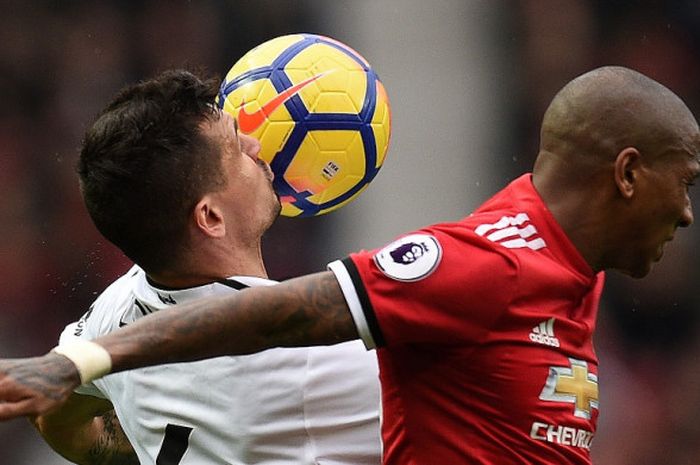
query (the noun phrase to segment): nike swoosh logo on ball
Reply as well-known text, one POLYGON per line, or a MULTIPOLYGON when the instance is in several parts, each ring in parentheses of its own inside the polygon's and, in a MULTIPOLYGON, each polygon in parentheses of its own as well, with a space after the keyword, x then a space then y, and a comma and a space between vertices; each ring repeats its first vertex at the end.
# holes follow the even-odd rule
POLYGON ((279 107, 309 84, 323 76, 325 72, 308 79, 285 90, 263 105, 256 112, 248 113, 245 109, 245 102, 243 102, 238 114, 238 124, 241 131, 246 134, 250 134, 261 126, 267 117, 270 115, 279 107))

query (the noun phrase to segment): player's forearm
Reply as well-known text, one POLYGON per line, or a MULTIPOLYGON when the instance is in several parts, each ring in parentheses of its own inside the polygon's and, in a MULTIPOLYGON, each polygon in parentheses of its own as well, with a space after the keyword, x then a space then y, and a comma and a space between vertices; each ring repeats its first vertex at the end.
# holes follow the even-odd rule
POLYGON ((59 454, 68 460, 79 465, 139 465, 138 457, 121 429, 113 410, 95 418, 79 427, 71 429, 65 426, 56 429, 47 423, 37 427, 48 444, 59 454))
POLYGON ((139 465, 140 463, 136 454, 131 444, 123 431, 114 411, 112 410, 95 419, 95 427, 99 430, 99 434, 95 436, 87 456, 87 465, 139 465))
POLYGON ((55 451, 67 459, 79 465, 138 465, 139 461, 134 450, 125 435, 110 403, 102 400, 74 394, 62 407, 49 413, 36 417, 31 421, 45 440, 55 451))
POLYGON ((277 286, 253 288, 228 296, 205 300, 159 312, 141 319, 133 324, 95 340, 108 351, 112 359, 112 372, 165 363, 187 361, 225 355, 241 355, 281 346, 287 347, 336 343, 357 338, 357 332, 338 284, 332 272, 325 272, 288 281, 277 286))

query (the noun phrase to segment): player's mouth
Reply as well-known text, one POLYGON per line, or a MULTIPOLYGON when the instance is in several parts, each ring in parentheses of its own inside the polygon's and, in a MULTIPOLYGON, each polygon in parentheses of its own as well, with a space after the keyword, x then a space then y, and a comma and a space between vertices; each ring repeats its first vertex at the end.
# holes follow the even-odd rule
POLYGON ((660 261, 663 256, 664 252, 663 246, 659 248, 657 253, 656 256, 653 261, 656 263, 660 261))
POLYGON ((673 241, 674 236, 667 237, 664 241, 658 248, 657 254, 654 260, 656 262, 660 261, 663 256, 665 247, 667 243, 673 241))

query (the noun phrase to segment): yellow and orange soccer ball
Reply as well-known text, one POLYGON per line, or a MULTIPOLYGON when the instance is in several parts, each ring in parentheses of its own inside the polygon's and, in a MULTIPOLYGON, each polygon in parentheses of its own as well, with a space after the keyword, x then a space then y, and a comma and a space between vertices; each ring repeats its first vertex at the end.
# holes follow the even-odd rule
POLYGON ((360 54, 341 42, 327 37, 309 34, 295 34, 272 39, 249 51, 230 69, 221 85, 217 101, 219 106, 238 120, 239 130, 261 140, 260 157, 269 163, 275 175, 274 187, 282 202, 282 214, 286 216, 316 216, 335 210, 353 200, 368 186, 383 164, 389 143, 391 127, 390 106, 385 89, 371 66, 360 54))

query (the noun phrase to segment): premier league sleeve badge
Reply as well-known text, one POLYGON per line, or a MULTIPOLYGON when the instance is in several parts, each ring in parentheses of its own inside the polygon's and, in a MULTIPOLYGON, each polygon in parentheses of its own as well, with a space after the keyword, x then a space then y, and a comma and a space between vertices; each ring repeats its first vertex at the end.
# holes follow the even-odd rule
POLYGON ((433 236, 425 234, 412 234, 393 242, 382 249, 373 257, 377 266, 386 276, 399 281, 410 282, 422 280, 431 274, 438 266, 442 257, 442 249, 437 239, 433 236))

